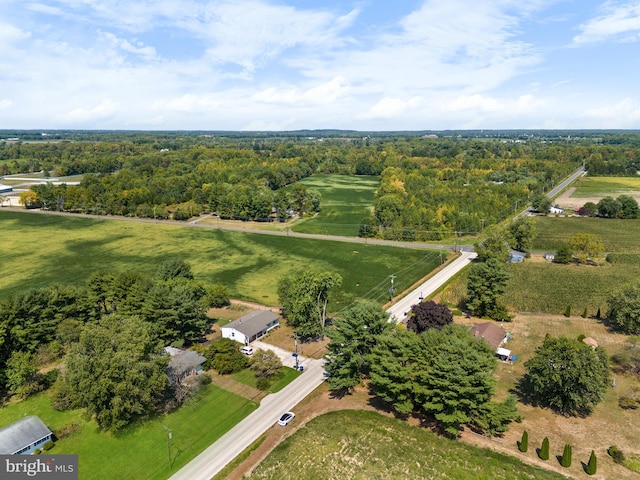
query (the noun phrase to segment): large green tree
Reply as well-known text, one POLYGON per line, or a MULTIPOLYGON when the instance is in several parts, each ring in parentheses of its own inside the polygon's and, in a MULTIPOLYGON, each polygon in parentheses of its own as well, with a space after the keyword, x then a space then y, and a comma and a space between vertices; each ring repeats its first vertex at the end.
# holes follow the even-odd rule
POLYGON ((485 230, 484 239, 474 245, 475 250, 478 255, 478 260, 483 261, 490 259, 495 259, 504 262, 510 257, 510 250, 509 246, 512 241, 509 230, 496 225, 492 225, 485 230))
POLYGON ((361 382, 362 376, 368 374, 370 365, 369 355, 378 342, 379 338, 389 332, 394 327, 388 320, 388 314, 377 304, 373 302, 361 302, 342 312, 339 317, 334 320, 332 327, 327 330, 327 335, 331 341, 327 348, 327 353, 325 357, 325 368, 330 374, 328 383, 331 390, 347 392, 361 382))
POLYGON ((534 356, 525 362, 526 373, 521 384, 522 393, 531 397, 533 401, 567 415, 588 415, 603 399, 609 383, 609 366, 607 354, 601 347, 594 349, 580 340, 563 337, 555 338, 547 335, 542 344, 537 348, 534 356))
POLYGON ((496 382, 493 376, 497 363, 492 350, 482 339, 477 339, 463 326, 449 324, 441 330, 430 329, 419 335, 406 331, 399 331, 383 337, 373 350, 371 358, 371 383, 377 395, 389 402, 397 412, 405 414, 416 411, 432 415, 447 434, 457 436, 462 425, 467 424, 490 433, 503 432, 516 414, 515 400, 511 398, 503 403, 497 403, 492 400, 496 382))
POLYGON ((329 292, 331 288, 340 287, 343 278, 337 273, 325 271, 304 271, 304 272, 283 277, 278 284, 278 293, 283 315, 290 325, 294 327, 301 336, 306 337, 315 336, 324 334, 326 321, 326 311, 329 298, 329 292))
POLYGON ((640 334, 640 281, 627 285, 622 290, 613 292, 609 297, 608 301, 609 309, 608 320, 615 329, 621 332, 632 335, 636 335, 640 334))
POLYGON ((79 343, 72 345, 66 359, 63 379, 62 396, 68 397, 64 403, 86 408, 89 415, 94 415, 99 426, 105 429, 120 429, 135 419, 152 413, 161 405, 168 387, 168 379, 166 372, 168 357, 163 354, 162 344, 157 341, 150 324, 135 317, 125 317, 110 316, 104 318, 98 323, 89 323, 83 329, 79 343))
POLYGON ((590 259, 596 259, 602 256, 604 252, 604 246, 601 240, 597 235, 585 233, 577 233, 568 238, 568 243, 572 250, 574 255, 581 263, 585 263, 590 259))
POLYGON ((486 316, 498 320, 507 320, 509 319, 506 309, 499 301, 499 297, 503 294, 507 282, 510 276, 504 263, 492 258, 484 262, 473 264, 469 272, 467 285, 468 299, 467 306, 473 314, 481 317, 486 316))
POLYGON ((509 224, 508 229, 509 230, 513 248, 522 251, 527 251, 531 250, 535 238, 537 234, 537 227, 535 222, 532 217, 521 216, 519 217, 509 224))

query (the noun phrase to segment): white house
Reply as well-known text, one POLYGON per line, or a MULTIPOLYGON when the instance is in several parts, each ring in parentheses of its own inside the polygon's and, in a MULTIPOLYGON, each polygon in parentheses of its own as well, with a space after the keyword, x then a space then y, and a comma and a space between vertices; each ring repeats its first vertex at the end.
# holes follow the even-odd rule
POLYGON ((38 416, 28 416, 0 429, 0 454, 4 455, 27 454, 31 454, 37 449, 41 449, 44 444, 52 440, 52 432, 42 421, 38 416))
POLYGON ((250 313, 233 321, 221 328, 223 338, 228 338, 246 345, 263 336, 270 330, 279 325, 279 316, 268 310, 258 310, 250 313))

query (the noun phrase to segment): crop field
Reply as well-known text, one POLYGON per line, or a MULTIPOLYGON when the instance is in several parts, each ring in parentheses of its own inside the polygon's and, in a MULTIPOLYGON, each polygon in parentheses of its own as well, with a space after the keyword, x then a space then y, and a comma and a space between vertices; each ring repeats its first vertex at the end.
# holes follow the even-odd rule
POLYGON ((636 194, 640 192, 640 177, 592 177, 586 176, 578 179, 573 185, 575 189, 571 196, 581 198, 611 196, 615 197, 622 194, 636 194))
POLYGON ((307 269, 337 271, 343 278, 343 286, 332 293, 329 307, 335 312, 361 297, 384 301, 389 287, 389 275, 396 274, 396 289, 402 291, 440 265, 439 252, 383 246, 219 230, 188 225, 178 225, 120 220, 92 219, 70 216, 35 214, 0 210, 0 229, 2 236, 0 263, 0 296, 27 289, 44 287, 56 282, 66 284, 82 284, 93 273, 99 270, 138 271, 153 274, 161 263, 167 259, 178 258, 189 262, 196 278, 208 283, 221 283, 227 286, 232 297, 273 305, 277 304, 277 281, 286 274, 307 269))
POLYGON ((175 412, 139 425, 133 425, 120 432, 114 433, 100 431, 95 422, 87 420, 82 410, 56 411, 52 409, 50 399, 45 393, 19 403, 0 409, 0 425, 6 425, 26 415, 38 415, 54 433, 59 432, 61 428, 75 423, 78 427, 77 432, 56 442, 50 454, 78 454, 80 478, 84 480, 109 480, 116 479, 163 480, 184 465, 255 409, 257 404, 209 384, 201 395, 175 412), (169 469, 167 434, 164 426, 172 430, 171 457, 172 465, 169 469))
POLYGON ((316 217, 302 220, 293 227, 294 231, 304 233, 323 234, 343 236, 357 236, 361 220, 369 216, 373 212, 374 195, 379 183, 379 177, 375 176, 316 175, 303 179, 300 183, 308 187, 319 191, 322 196, 321 211, 316 217))
POLYGON ((442 479, 504 480, 518 478, 561 479, 566 477, 527 465, 516 459, 490 450, 474 447, 458 441, 447 440, 427 430, 409 425, 405 422, 368 411, 344 410, 325 414, 314 419, 280 444, 247 478, 287 480, 299 479, 302 471, 305 478, 324 479, 407 479, 411 478, 442 479))
POLYGON ((538 235, 534 242, 533 250, 555 250, 561 243, 566 242, 569 237, 577 233, 588 233, 597 235, 603 242, 606 252, 627 253, 635 253, 640 254, 640 220, 569 217, 541 217, 535 217, 538 230, 538 235))

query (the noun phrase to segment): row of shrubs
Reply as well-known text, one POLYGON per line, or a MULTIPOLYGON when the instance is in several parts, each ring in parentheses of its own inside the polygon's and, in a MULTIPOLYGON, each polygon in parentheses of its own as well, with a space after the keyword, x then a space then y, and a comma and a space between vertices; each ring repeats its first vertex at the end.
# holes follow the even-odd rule
MULTIPOLYGON (((569 444, 565 444, 563 453, 560 460, 561 465, 566 468, 570 468, 572 461, 572 446, 569 444)), ((545 437, 542 442, 541 446, 537 451, 539 458, 545 461, 549 459, 550 446, 548 437, 545 437)), ((593 476, 597 471, 597 458, 594 451, 592 450, 589 460, 585 468, 586 473, 593 476)), ((518 444, 518 449, 525 454, 528 450, 528 432, 525 430, 522 435, 521 441, 518 444)))

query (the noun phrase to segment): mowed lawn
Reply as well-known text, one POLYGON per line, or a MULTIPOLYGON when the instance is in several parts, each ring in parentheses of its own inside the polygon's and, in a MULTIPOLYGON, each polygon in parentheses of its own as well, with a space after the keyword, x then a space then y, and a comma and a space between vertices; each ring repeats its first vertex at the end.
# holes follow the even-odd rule
POLYGON ((0 409, 0 425, 6 425, 26 415, 38 415, 54 433, 71 424, 80 426, 77 432, 56 442, 50 454, 79 454, 79 477, 84 480, 134 479, 139 480, 165 480, 255 409, 257 404, 212 385, 207 385, 199 396, 175 412, 128 428, 117 433, 101 432, 94 421, 87 420, 81 409, 61 412, 53 410, 50 399, 45 393, 22 402, 0 409), (171 430, 171 468, 169 462, 167 431, 164 426, 171 430))
POLYGON ((196 278, 207 283, 223 283, 233 297, 277 306, 277 286, 279 279, 288 274, 307 269, 327 270, 338 273, 344 278, 342 287, 332 293, 330 307, 334 312, 376 289, 386 287, 390 275, 400 273, 396 280, 397 290, 405 289, 439 265, 438 254, 424 250, 260 234, 228 231, 184 225, 170 225, 121 220, 89 219, 78 217, 11 212, 0 209, 0 229, 2 236, 0 263, 0 298, 8 293, 48 286, 55 282, 80 285, 93 273, 100 270, 137 271, 153 274, 161 263, 167 259, 178 258, 189 262, 196 278))
POLYGON ((625 253, 633 253, 640 254, 640 219, 616 219, 569 217, 546 217, 540 216, 535 218, 538 230, 538 235, 534 242, 533 250, 547 250, 554 251, 561 243, 566 242, 570 236, 579 233, 587 233, 596 235, 602 240, 606 252, 625 253))
POLYGON ((570 195, 575 198, 583 198, 605 196, 609 195, 615 197, 622 194, 637 194, 640 190, 640 177, 592 177, 586 176, 578 179, 572 186, 577 189, 570 195))
POLYGON ((335 235, 340 236, 358 236, 359 228, 361 221, 372 213, 375 196, 375 191, 378 187, 380 179, 376 176, 315 175, 314 175, 298 182, 308 187, 319 191, 322 196, 321 211, 316 217, 302 220, 293 227, 294 231, 303 233, 335 235))
POLYGON ((448 440, 425 429, 412 426, 400 420, 368 411, 345 410, 324 414, 312 420, 294 434, 284 440, 247 478, 252 479, 294 480, 302 478, 315 479, 348 479, 355 480, 386 479, 441 479, 508 480, 526 478, 534 478, 539 480, 564 479, 560 475, 529 466, 514 458, 486 449, 477 448, 458 441, 448 440))

